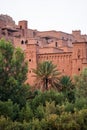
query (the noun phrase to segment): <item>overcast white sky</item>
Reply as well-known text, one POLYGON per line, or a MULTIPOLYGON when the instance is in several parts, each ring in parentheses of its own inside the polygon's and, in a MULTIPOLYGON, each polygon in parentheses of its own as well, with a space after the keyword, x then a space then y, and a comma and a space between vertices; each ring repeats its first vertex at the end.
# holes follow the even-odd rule
POLYGON ((32 29, 36 29, 40 31, 52 30, 63 31, 71 34, 72 30, 81 30, 82 34, 87 34, 87 0, 0 0, 0 14, 5 14, 9 15, 13 18, 17 25, 19 20, 27 20, 28 22, 28 27, 32 29))

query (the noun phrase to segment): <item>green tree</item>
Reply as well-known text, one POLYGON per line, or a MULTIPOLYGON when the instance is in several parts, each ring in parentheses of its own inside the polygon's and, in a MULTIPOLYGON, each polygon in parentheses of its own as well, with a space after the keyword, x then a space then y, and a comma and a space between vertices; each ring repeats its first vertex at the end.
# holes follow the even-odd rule
POLYGON ((59 78, 59 74, 60 74, 58 70, 57 71, 57 66, 51 63, 53 62, 49 61, 45 61, 43 62, 38 64, 37 68, 35 69, 33 69, 34 74, 35 72, 36 80, 36 86, 39 87, 40 86, 42 90, 49 90, 47 89, 54 87, 52 88, 56 88, 58 86, 59 78))
POLYGON ((87 94, 87 68, 84 68, 82 72, 81 72, 79 76, 76 76, 74 77, 75 79, 76 93, 76 95, 79 99, 81 97, 82 98, 86 98, 87 94))
MULTIPOLYGON (((0 100, 5 101, 9 100, 7 99, 12 99, 14 102, 18 94, 21 96, 21 88, 22 90, 26 89, 23 87, 25 86, 24 84, 27 78, 27 71, 28 69, 26 60, 25 62, 25 57, 23 51, 19 48, 15 48, 12 43, 6 41, 2 39, 1 41, 0 39, 0 100)), ((17 98, 16 102, 18 100, 17 98)))
POLYGON ((66 97, 66 99, 67 97, 69 101, 75 101, 75 86, 70 77, 70 76, 65 75, 61 77, 60 80, 61 90, 64 94, 66 97))
POLYGON ((60 78, 60 83, 62 87, 62 91, 65 91, 73 89, 74 85, 70 77, 70 76, 65 75, 60 78))
POLYGON ((29 104, 28 103, 27 101, 26 104, 24 107, 23 106, 20 112, 19 113, 19 119, 22 123, 24 119, 26 122, 30 122, 28 121, 32 120, 33 116, 34 117, 32 109, 31 109, 29 104))
POLYGON ((4 101, 0 101, 0 116, 2 116, 2 115, 7 118, 8 117, 13 120, 16 120, 14 119, 18 118, 19 106, 19 105, 15 103, 14 105, 13 102, 10 100, 6 101, 2 102, 4 101))
POLYGON ((84 68, 80 74, 80 75, 77 76, 77 75, 74 77, 75 81, 76 92, 75 93, 76 100, 75 103, 75 107, 80 110, 80 109, 87 108, 87 68, 84 68))

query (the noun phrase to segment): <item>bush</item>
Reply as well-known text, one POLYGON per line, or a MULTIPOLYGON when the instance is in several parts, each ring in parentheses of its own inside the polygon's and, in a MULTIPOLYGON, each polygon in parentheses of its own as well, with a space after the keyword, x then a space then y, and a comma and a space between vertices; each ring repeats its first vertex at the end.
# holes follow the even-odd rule
POLYGON ((2 115, 7 118, 8 117, 13 120, 16 120, 14 119, 18 118, 19 109, 19 105, 15 103, 14 105, 13 102, 10 100, 4 102, 0 101, 0 117, 2 115))

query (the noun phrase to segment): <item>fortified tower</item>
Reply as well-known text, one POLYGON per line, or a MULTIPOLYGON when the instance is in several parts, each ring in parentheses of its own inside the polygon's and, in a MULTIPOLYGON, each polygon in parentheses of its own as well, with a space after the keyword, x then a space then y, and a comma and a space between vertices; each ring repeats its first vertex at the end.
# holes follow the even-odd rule
POLYGON ((18 26, 20 29, 22 34, 23 35, 21 36, 26 38, 27 36, 27 32, 28 26, 27 28, 28 22, 25 20, 21 20, 23 21, 19 21, 18 26))
POLYGON ((21 20, 23 21, 19 21, 18 25, 20 29, 27 29, 27 21, 25 20, 21 20))
POLYGON ((27 25, 28 27, 28 22, 25 20, 21 20, 23 21, 19 21, 18 24, 17 28, 15 29, 17 30, 14 36, 14 43, 15 47, 19 47, 23 49, 24 51, 26 49, 27 39, 28 35, 27 37, 28 28, 27 25))
POLYGON ((72 75, 76 74, 80 74, 80 72, 84 69, 82 68, 87 67, 87 42, 75 42, 74 44, 73 42, 73 47, 72 60, 72 75))
POLYGON ((35 75, 32 70, 32 69, 36 69, 37 65, 38 60, 37 62, 38 58, 37 56, 38 52, 38 44, 37 39, 29 39, 28 44, 27 42, 26 53, 25 51, 26 55, 26 59, 28 62, 28 71, 27 78, 28 76, 27 83, 29 83, 31 85, 35 84, 34 83, 35 78, 34 75, 35 75))

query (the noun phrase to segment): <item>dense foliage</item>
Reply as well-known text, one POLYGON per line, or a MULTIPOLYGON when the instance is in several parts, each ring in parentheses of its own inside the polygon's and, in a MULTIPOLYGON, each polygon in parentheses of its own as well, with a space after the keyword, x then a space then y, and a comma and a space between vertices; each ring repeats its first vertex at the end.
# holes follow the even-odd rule
POLYGON ((58 77, 58 85, 60 84, 61 89, 57 91, 56 91, 53 86, 52 89, 43 92, 39 90, 31 91, 30 86, 25 84, 25 83, 27 71, 27 64, 24 59, 24 55, 21 49, 15 49, 11 43, 3 40, 1 40, 0 43, 0 130, 87 130, 87 78, 87 68, 84 69, 79 76, 75 76, 75 80, 73 84, 72 80, 68 76, 64 76, 60 77, 60 80, 58 77))
POLYGON ((0 39, 0 100, 4 101, 8 101, 6 100, 10 99, 15 103, 19 103, 21 105, 25 104, 27 96, 27 91, 25 90, 28 90, 27 84, 26 86, 24 83, 26 81, 27 77, 27 70, 28 70, 27 66, 27 62, 25 61, 25 57, 23 51, 19 48, 14 48, 14 47, 10 42, 6 42, 6 41, 2 39, 1 41, 0 39))

